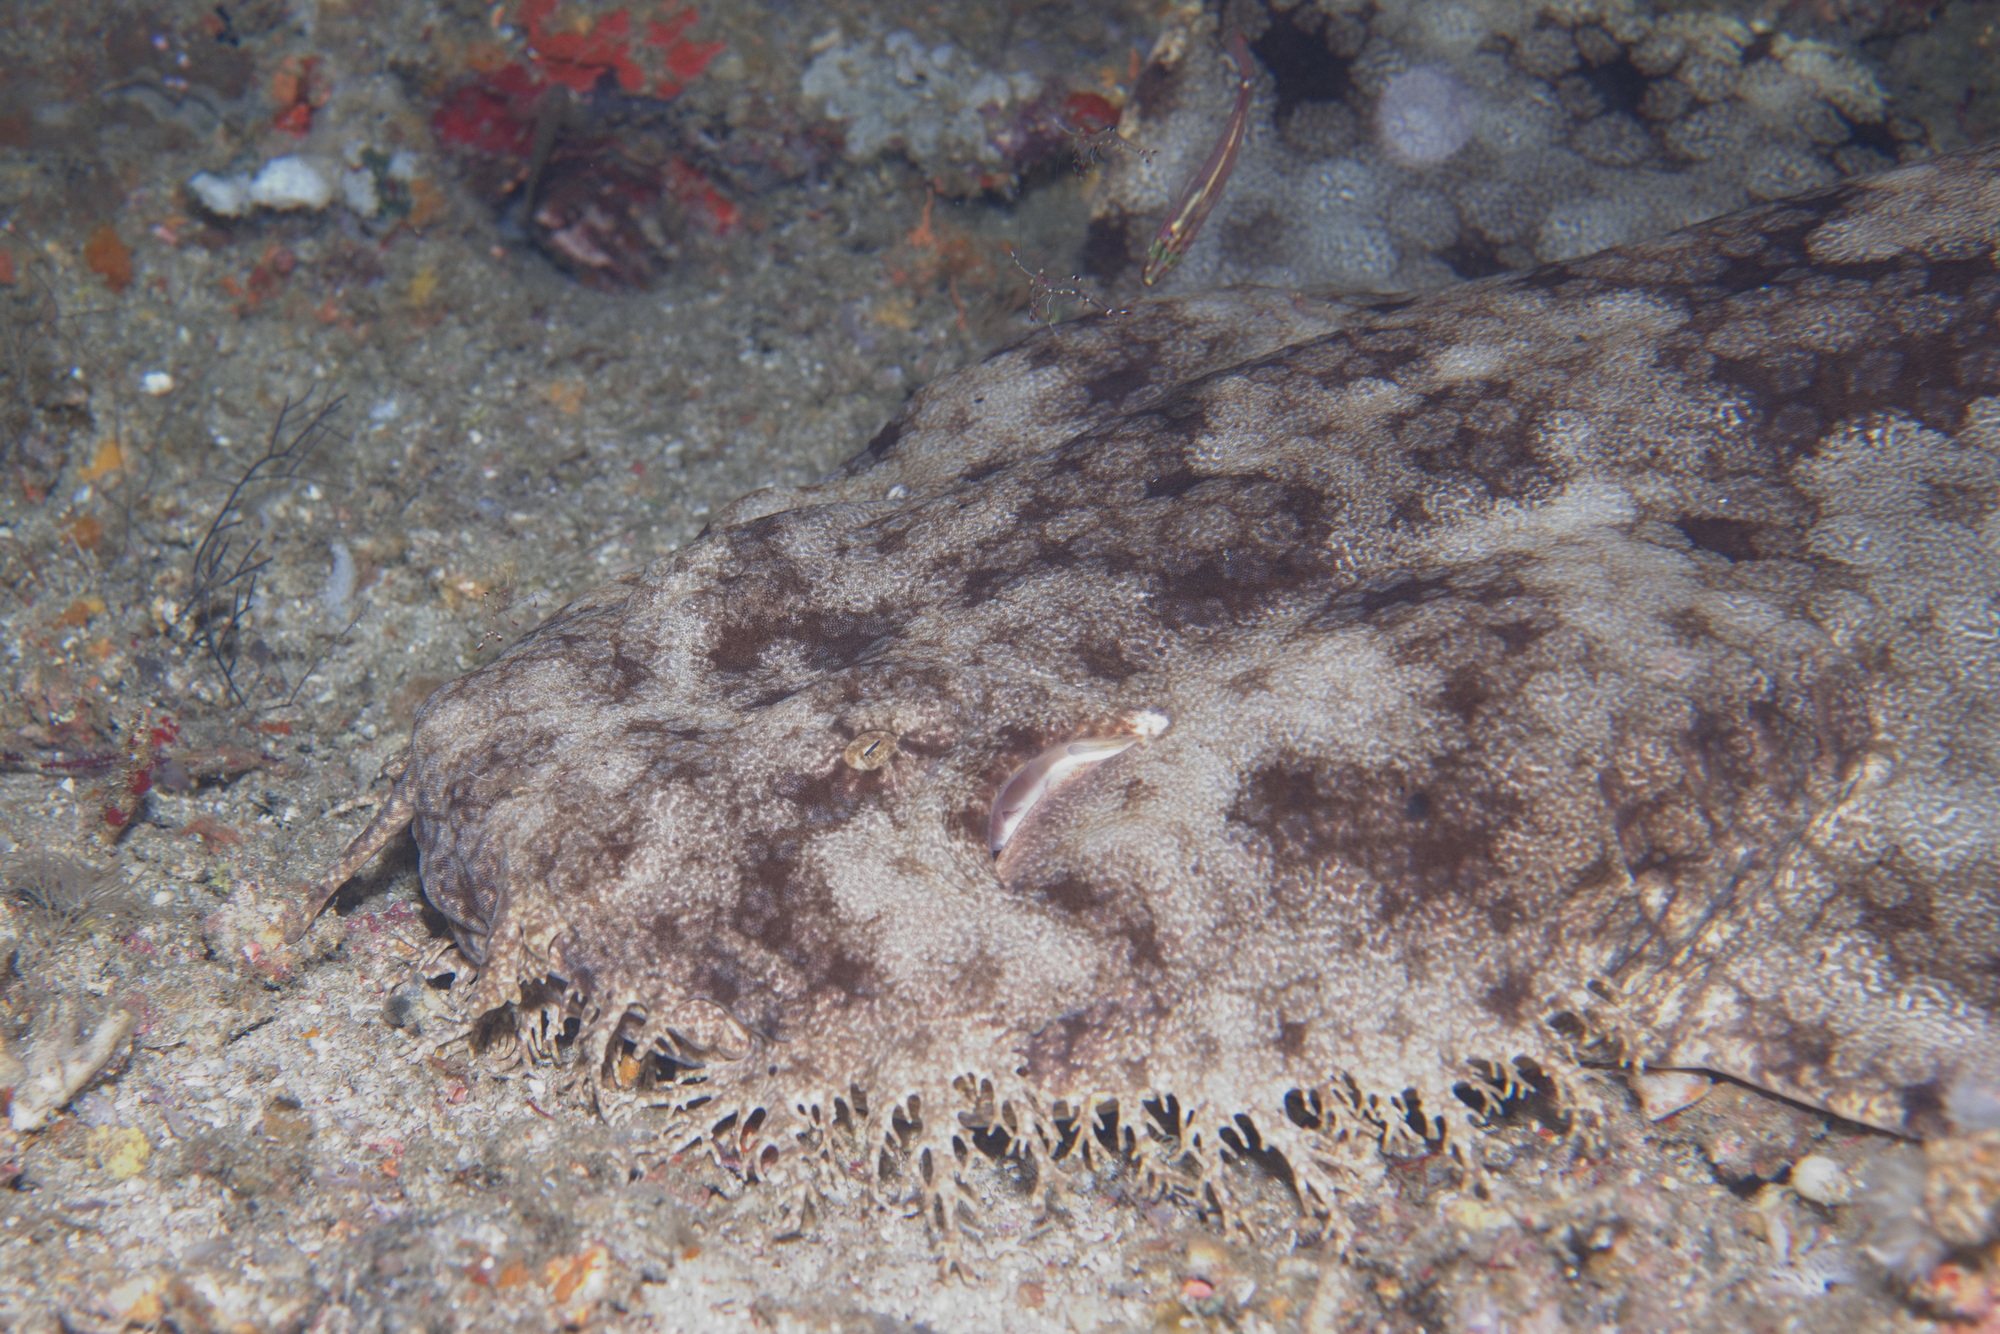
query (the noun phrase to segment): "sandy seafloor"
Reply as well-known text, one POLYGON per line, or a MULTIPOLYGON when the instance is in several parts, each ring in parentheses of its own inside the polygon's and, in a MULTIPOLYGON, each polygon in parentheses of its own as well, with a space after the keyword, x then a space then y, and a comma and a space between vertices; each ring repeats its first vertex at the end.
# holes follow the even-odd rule
MULTIPOLYGON (((739 214, 729 227, 685 209, 664 274, 649 291, 583 285, 532 248, 426 122, 455 77, 521 45, 488 5, 265 0, 215 9, 6 0, 0 91, 0 199, 6 470, 0 481, 1 835, 6 844, 0 1075, 82 1048, 106 1015, 131 1014, 134 1034, 45 1127, 0 1131, 0 1330, 432 1330, 488 1328, 974 1330, 1875 1330, 1928 1328, 1948 1309, 1995 1328, 1976 1257, 1915 1305, 1870 1261, 1859 1183, 1917 1149, 1731 1085, 1655 1120, 1617 1071, 1602 1072, 1603 1129, 1580 1137, 1528 1099, 1448 1156, 1382 1162, 1379 1183, 1347 1200, 1343 1247, 1243 1165, 1245 1212, 1222 1227, 1181 1200, 1136 1197, 1114 1169, 1029 1189, 973 1154, 963 1169, 990 1205, 984 1224, 948 1245, 891 1202, 800 1216, 705 1153, 667 1154, 642 1116, 607 1126, 561 1067, 493 1070, 456 1044, 448 942, 422 910, 414 848, 406 840, 352 885, 300 948, 285 947, 273 925, 291 893, 363 826, 421 699, 578 592, 691 541, 709 512, 755 485, 809 479, 854 452, 914 388, 1030 331, 1025 265, 1067 274, 1085 244, 1086 187, 1058 162, 1011 202, 948 181, 951 150, 846 161, 798 83, 829 37, 909 31, 991 68, 1073 69, 1074 86, 1118 89, 1171 15, 1163 6, 759 5, 704 13, 694 36, 727 44, 674 103, 703 134, 770 169, 711 177, 739 214), (230 681, 182 615, 197 547, 290 398, 344 404, 296 478, 249 488, 235 540, 270 558, 233 639, 230 681), (339 160, 354 146, 408 154, 402 224, 331 207, 220 220, 195 209, 185 181, 300 151, 339 160), (1804 1198, 1788 1173, 1808 1153, 1841 1169, 1804 1198), (298 95, 305 137, 273 127, 298 95)), ((1865 49, 1910 106, 1964 126, 1964 62, 1990 59, 1991 5, 1958 5, 1865 49), (1926 88, 1921 50, 1954 69, 1926 88)), ((1825 4, 1759 11, 1840 38, 1880 16, 1825 4)))

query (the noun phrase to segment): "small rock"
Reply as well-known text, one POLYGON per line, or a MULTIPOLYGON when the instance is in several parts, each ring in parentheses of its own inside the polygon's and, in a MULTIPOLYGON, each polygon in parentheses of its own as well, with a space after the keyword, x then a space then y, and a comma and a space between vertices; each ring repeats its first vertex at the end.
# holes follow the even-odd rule
POLYGON ((323 209, 334 196, 334 184, 326 170, 311 159, 289 155, 268 160, 251 184, 250 197, 253 204, 274 210, 323 209))
POLYGON ((1853 1196, 1854 1183, 1844 1168, 1832 1158, 1818 1154, 1810 1154, 1794 1162, 1789 1179, 1791 1187, 1802 1198, 1812 1203, 1829 1206, 1844 1203, 1853 1196))
POLYGON ((354 213, 365 218, 373 218, 380 209, 380 200, 374 173, 366 169, 349 170, 342 175, 340 185, 343 203, 354 213))
POLYGON ((148 1275, 130 1279, 86 1304, 86 1310, 113 1318, 121 1328, 131 1325, 151 1325, 159 1319, 164 1309, 159 1295, 165 1283, 157 1276, 148 1275))
POLYGON ((249 178, 240 175, 224 176, 202 171, 189 180, 188 187, 207 211, 222 217, 238 217, 250 211, 249 178))
POLYGON ((164 396, 174 390, 176 382, 170 373, 154 371, 145 373, 141 378, 141 390, 149 396, 164 396))
POLYGON ((1444 1212, 1450 1222, 1471 1232, 1496 1232, 1515 1226, 1515 1215, 1504 1207, 1470 1197, 1462 1197, 1447 1203, 1444 1212))
POLYGON ((217 958, 226 959, 241 972, 267 982, 289 982, 303 963, 330 955, 345 934, 345 922, 335 919, 332 932, 324 927, 297 941, 287 938, 294 900, 271 895, 260 900, 256 882, 247 882, 237 886, 218 908, 202 922, 203 941, 217 958))
POLYGON ((79 1121, 88 1127, 112 1127, 118 1124, 117 1112, 111 1100, 96 1092, 81 1094, 73 1100, 72 1109, 79 1121))
POLYGON ((1714 1085, 1713 1079, 1705 1074, 1681 1071, 1656 1071, 1628 1075, 1628 1081, 1639 1100, 1644 1114, 1649 1121, 1660 1121, 1699 1102, 1710 1093, 1714 1085))
POLYGON ((1212 1279, 1228 1273, 1231 1267, 1227 1251, 1221 1246, 1209 1240, 1202 1239, 1189 1243, 1185 1253, 1184 1265, 1189 1274, 1207 1279, 1212 1279))

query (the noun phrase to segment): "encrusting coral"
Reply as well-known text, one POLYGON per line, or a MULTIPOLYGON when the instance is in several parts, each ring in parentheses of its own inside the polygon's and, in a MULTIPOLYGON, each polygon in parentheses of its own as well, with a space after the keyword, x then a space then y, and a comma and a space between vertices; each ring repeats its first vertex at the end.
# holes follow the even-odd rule
POLYGON ((1166 28, 1136 81, 1118 130, 1138 150, 1111 157, 1093 190, 1092 271, 1110 281, 1143 263, 1153 228, 1234 116, 1238 66, 1226 55, 1230 38, 1246 38, 1256 59, 1253 104, 1232 185, 1168 290, 1247 282, 1382 291, 1416 290, 1591 253, 1927 153, 1923 126, 1896 111, 1869 68, 1841 47, 1756 27, 1731 14, 1638 2, 1597 5, 1232 5, 1226 22, 1194 10, 1166 28))

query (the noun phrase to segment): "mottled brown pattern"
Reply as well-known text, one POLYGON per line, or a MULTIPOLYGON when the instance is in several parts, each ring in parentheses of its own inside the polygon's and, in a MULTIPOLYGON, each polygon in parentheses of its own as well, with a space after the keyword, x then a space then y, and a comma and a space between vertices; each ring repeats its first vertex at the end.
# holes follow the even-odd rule
POLYGON ((1934 1134, 1993 1096, 2000 1065, 2000 607, 1999 152, 1908 168, 1628 250, 1367 310, 1258 292, 1212 294, 1059 327, 928 389, 825 485, 749 496, 692 547, 573 606, 423 708, 385 830, 413 811, 427 894, 450 918, 494 1005, 551 973, 579 992, 593 1043, 629 1013, 701 1075, 656 1097, 771 1109, 771 1126, 859 1087, 879 1112, 920 1095, 923 1144, 945 1143, 973 1075, 1028 1143, 1067 1109, 1172 1094, 1205 1144, 1242 1112, 1313 1195, 1334 1123, 1405 1133, 1391 1097, 1448 1109, 1454 1085, 1525 1056, 1559 1074, 1579 1023, 1651 1063, 1706 1067, 1890 1130, 1934 1134), (995 858, 985 817, 1008 774, 1053 743, 1128 729, 1145 709, 1171 726, 1054 790, 995 858), (870 730, 899 738, 881 768, 853 769, 844 748, 870 730), (1325 1115, 1286 1117, 1295 1089, 1325 1115))

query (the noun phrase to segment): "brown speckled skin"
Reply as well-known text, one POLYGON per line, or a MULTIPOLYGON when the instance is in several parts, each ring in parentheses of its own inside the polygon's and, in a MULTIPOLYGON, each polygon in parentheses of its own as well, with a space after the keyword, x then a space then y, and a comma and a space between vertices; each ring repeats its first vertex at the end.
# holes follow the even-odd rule
POLYGON ((1992 1089, 2000 1061, 2000 269, 2000 152, 1983 151, 1891 173, 1584 261, 1364 309, 1229 292, 1061 326, 927 389, 840 475, 815 489, 753 495, 688 549, 578 602, 424 706, 398 792, 413 807, 426 891, 486 970, 489 998, 551 973, 587 995, 599 1025, 632 1007, 686 1056, 705 1049, 714 1106, 821 1104, 853 1087, 935 1108, 968 1073, 1040 1124, 1055 1101, 1172 1092, 1196 1132, 1243 1112, 1298 1164, 1316 1152, 1281 1109, 1292 1088, 1358 1089, 1361 1114, 1409 1091, 1441 1113, 1475 1060, 1565 1062, 1550 1016, 1568 1011, 1653 1064, 1706 1067, 1895 1131, 1934 1134, 1992 1089), (1108 731, 1141 707, 1167 714, 1171 729, 1086 772, 1036 808, 997 862, 984 839, 998 785, 1052 741, 1108 731), (850 739, 872 729, 901 738, 892 762, 866 773, 842 763, 850 739))

